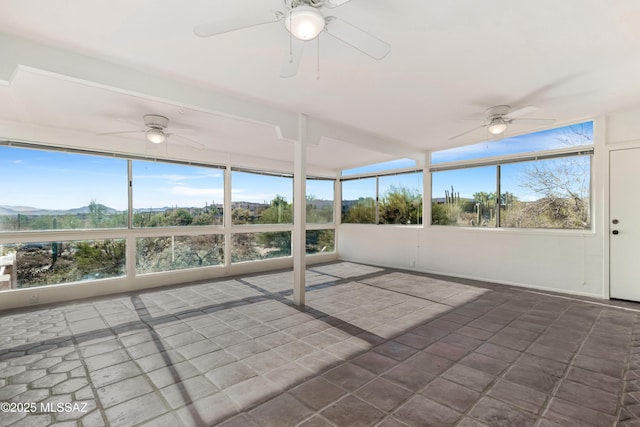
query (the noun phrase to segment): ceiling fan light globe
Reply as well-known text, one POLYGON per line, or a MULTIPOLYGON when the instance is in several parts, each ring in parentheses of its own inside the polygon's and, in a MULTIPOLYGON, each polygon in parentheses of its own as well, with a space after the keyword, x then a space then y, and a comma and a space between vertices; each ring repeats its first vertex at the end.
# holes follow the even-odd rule
POLYGON ((507 127, 507 124, 501 121, 497 122, 495 122, 491 123, 488 127, 488 131, 492 134, 494 135, 498 135, 506 131, 507 127))
POLYGON ((285 28, 295 37, 303 41, 315 39, 325 27, 325 18, 316 8, 309 6, 300 6, 291 10, 285 20, 285 28))
POLYGON ((154 128, 147 130, 146 135, 147 140, 152 143, 156 144, 160 144, 165 142, 166 140, 166 134, 160 129, 152 129, 154 128))

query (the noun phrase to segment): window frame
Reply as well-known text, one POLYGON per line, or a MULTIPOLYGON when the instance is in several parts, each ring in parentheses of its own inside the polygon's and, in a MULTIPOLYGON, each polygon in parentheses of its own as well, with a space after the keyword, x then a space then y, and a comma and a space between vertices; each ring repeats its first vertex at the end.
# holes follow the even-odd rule
POLYGON ((413 227, 421 227, 424 225, 425 207, 425 195, 424 176, 426 172, 423 168, 410 167, 391 171, 386 171, 375 173, 366 173, 339 177, 338 181, 341 187, 340 213, 339 217, 341 225, 371 225, 390 226, 413 227), (421 219, 419 223, 415 224, 394 224, 380 223, 380 213, 379 209, 380 203, 380 190, 379 177, 393 176, 407 174, 413 174, 422 174, 421 186, 420 193, 422 197, 421 219), (342 189, 343 182, 365 179, 375 178, 375 195, 374 199, 375 223, 359 223, 343 222, 342 217, 342 209, 344 197, 342 189))
POLYGON ((593 184, 594 174, 593 161, 595 153, 595 144, 582 145, 565 148, 492 157, 451 162, 444 162, 429 166, 428 171, 430 175, 431 195, 429 227, 445 227, 449 229, 482 230, 496 230, 514 232, 547 233, 568 233, 591 234, 595 233, 593 213, 593 184), (472 167, 491 166, 496 166, 496 194, 501 194, 501 179, 500 166, 505 165, 536 161, 575 157, 590 156, 589 179, 589 213, 590 217, 589 228, 574 229, 568 228, 506 227, 501 226, 500 209, 496 209, 496 227, 479 227, 433 224, 433 216, 431 212, 431 207, 433 203, 433 173, 438 172, 467 169, 472 167))

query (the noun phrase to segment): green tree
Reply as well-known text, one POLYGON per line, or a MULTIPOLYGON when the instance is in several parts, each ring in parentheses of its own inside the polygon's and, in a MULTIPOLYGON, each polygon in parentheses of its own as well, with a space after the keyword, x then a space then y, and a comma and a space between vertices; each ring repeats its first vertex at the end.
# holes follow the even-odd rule
POLYGON ((124 274, 125 258, 126 253, 124 240, 105 239, 100 241, 95 241, 79 242, 76 250, 77 272, 79 278, 83 278, 88 275, 92 275, 98 277, 112 277, 124 274))
POLYGON ((241 225, 250 223, 251 217, 251 212, 247 209, 237 207, 232 210, 232 223, 235 225, 241 225))
POLYGON ((392 186, 382 197, 379 204, 379 223, 384 224, 419 224, 422 220, 422 196, 418 190, 404 187, 398 187, 392 186))
POLYGON ((89 203, 88 207, 91 225, 94 228, 100 228, 105 218, 106 212, 106 205, 98 204, 94 198, 89 203))
POLYGON ((185 209, 181 208, 177 209, 169 215, 168 221, 168 225, 177 226, 185 226, 190 225, 193 221, 193 216, 185 209))
POLYGON ((280 195, 276 195, 270 203, 269 207, 263 210, 259 218, 258 222, 262 224, 273 224, 292 223, 293 215, 293 208, 291 204, 287 202, 284 197, 280 195))
POLYGON ((323 206, 319 208, 316 205, 315 201, 318 200, 314 195, 307 195, 306 200, 306 223, 333 223, 333 201, 327 203, 323 206))
POLYGON ((358 223, 375 224, 375 199, 368 197, 370 198, 359 198, 357 202, 348 208, 348 209, 342 216, 342 223, 358 223))
MULTIPOLYGON (((277 194, 270 203, 270 206, 261 213, 258 222, 262 224, 269 224, 292 223, 293 217, 293 206, 287 202, 285 198, 277 194)), ((289 255, 291 252, 291 233, 287 232, 263 232, 258 235, 258 239, 261 244, 266 247, 278 248, 272 255, 282 254, 283 255, 289 255)))

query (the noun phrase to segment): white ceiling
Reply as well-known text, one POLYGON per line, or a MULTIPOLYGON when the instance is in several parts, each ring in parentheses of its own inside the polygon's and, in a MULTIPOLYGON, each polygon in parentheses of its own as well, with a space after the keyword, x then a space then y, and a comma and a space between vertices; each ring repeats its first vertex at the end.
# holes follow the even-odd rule
MULTIPOLYGON (((353 0, 337 8, 323 10, 373 34, 391 44, 391 53, 378 62, 324 33, 320 36, 318 80, 316 42, 308 42, 297 77, 283 79, 279 77, 281 62, 288 47, 288 37, 282 21, 207 38, 196 37, 191 30, 196 24, 233 17, 251 8, 282 10, 282 0, 203 0, 181 1, 121 0, 99 1, 1 0, 0 5, 0 35, 28 40, 47 49, 53 48, 113 64, 201 90, 203 94, 219 94, 283 113, 303 113, 314 118, 365 132, 358 142, 325 138, 309 148, 309 162, 319 168, 342 168, 390 159, 411 152, 423 152, 482 140, 488 136, 482 130, 452 142, 448 138, 482 123, 466 120, 483 118, 485 108, 500 104, 541 107, 532 117, 555 118, 558 124, 573 122, 640 105, 640 1, 565 0, 561 1, 458 0, 441 2, 418 0, 353 0), (388 143, 366 146, 367 135, 388 143)), ((239 120, 224 106, 206 108, 161 94, 140 94, 130 90, 130 75, 111 76, 110 85, 73 80, 25 69, 14 73, 8 86, 0 88, 0 120, 47 126, 88 133, 135 129, 145 113, 166 114, 175 126, 192 128, 189 136, 215 152, 244 153, 271 159, 289 159, 292 155, 291 143, 279 138, 270 119, 239 120)), ((512 126, 510 134, 526 132, 533 128, 512 126)), ((68 64, 69 75, 82 71, 80 65, 68 64)), ((13 58, 18 66, 21 60, 18 53, 13 58)))

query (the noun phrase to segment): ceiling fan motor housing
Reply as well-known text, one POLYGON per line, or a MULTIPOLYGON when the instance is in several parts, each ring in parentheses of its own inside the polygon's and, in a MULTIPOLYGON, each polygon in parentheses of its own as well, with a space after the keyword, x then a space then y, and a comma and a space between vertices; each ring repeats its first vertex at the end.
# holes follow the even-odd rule
POLYGON ((500 106, 495 106, 487 109, 486 112, 486 117, 488 121, 491 121, 497 118, 501 118, 509 113, 510 107, 511 106, 505 105, 498 105, 500 106))
POLYGON ((157 129, 165 129, 168 125, 169 119, 164 116, 153 114, 143 115, 144 122, 147 127, 157 129))

